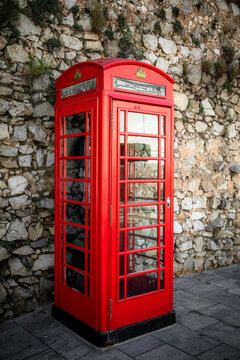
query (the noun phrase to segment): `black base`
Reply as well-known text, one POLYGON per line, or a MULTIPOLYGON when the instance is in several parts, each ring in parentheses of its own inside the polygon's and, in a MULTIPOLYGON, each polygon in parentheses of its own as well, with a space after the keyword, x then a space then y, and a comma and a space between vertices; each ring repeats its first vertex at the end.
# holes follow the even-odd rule
POLYGON ((66 312, 55 305, 53 305, 52 310, 52 316, 57 320, 91 343, 99 347, 110 346, 123 341, 160 329, 173 324, 176 322, 175 317, 175 312, 174 310, 171 312, 158 317, 153 318, 140 322, 124 327, 113 330, 102 332, 96 330, 82 322, 66 312))

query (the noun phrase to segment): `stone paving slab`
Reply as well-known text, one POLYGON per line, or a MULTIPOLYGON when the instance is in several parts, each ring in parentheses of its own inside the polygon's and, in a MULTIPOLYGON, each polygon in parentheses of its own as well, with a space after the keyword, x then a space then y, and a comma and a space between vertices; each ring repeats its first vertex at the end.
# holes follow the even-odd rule
POLYGON ((52 318, 50 305, 45 306, 39 311, 21 316, 12 321, 0 324, 0 360, 7 360, 132 360, 189 360, 193 359, 206 360, 240 360, 240 265, 233 265, 228 267, 188 276, 174 280, 174 300, 177 324, 175 325, 103 350, 93 346, 52 318))

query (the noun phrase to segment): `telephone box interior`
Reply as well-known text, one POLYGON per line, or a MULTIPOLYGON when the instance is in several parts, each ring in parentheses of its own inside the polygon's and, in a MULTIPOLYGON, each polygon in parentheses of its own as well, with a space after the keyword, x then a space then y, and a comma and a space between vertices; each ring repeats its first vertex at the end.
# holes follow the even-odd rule
POLYGON ((174 323, 175 315, 173 308, 173 113, 173 81, 166 73, 151 65, 137 61, 115 58, 97 60, 76 64, 64 72, 56 82, 55 161, 55 301, 52 312, 54 317, 97 346, 110 345, 174 323))

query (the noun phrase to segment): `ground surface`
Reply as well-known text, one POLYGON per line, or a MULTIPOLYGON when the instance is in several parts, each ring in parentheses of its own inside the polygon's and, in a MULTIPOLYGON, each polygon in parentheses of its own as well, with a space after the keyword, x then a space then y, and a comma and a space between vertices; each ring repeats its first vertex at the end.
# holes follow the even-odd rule
POLYGON ((37 313, 30 313, 0 325, 0 360, 21 360, 25 359, 32 360, 76 360, 80 359, 85 360, 95 359, 100 360, 128 360, 132 359, 141 360, 189 360, 193 359, 208 360, 240 360, 240 264, 231 266, 193 275, 175 280, 175 289, 174 293, 177 321, 176 325, 124 343, 104 351, 93 347, 52 318, 50 314, 50 306, 37 313))

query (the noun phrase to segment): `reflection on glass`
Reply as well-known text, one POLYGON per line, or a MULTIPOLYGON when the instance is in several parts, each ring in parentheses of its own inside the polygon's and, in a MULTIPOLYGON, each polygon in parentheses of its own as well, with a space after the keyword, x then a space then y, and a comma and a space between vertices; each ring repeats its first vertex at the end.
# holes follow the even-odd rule
POLYGON ((165 183, 161 183, 161 201, 164 201, 165 199, 165 183))
POLYGON ((158 134, 158 117, 157 115, 138 113, 132 112, 128 112, 128 132, 142 133, 147 134, 158 134))
POLYGON ((120 184, 120 202, 121 204, 125 203, 125 184, 121 183, 120 184))
POLYGON ((124 132, 125 130, 125 111, 120 111, 120 132, 124 132))
POLYGON ((138 203, 157 202, 158 200, 158 184, 156 183, 128 183, 127 200, 128 203, 138 203))
POLYGON ((121 134, 120 139, 120 156, 125 156, 125 136, 122 136, 121 134))
POLYGON ((160 222, 163 223, 164 223, 165 219, 164 206, 165 205, 161 205, 160 208, 160 222))
POLYGON ((125 238, 125 232, 121 231, 119 234, 119 251, 122 252, 123 252, 125 247, 124 243, 125 241, 124 242, 125 238))
POLYGON ((163 138, 161 138, 161 157, 165 157, 165 139, 163 138))
POLYGON ((124 275, 124 255, 123 255, 119 257, 119 276, 124 275))
POLYGON ((157 233, 158 229, 156 227, 154 228, 148 228, 135 230, 131 230, 127 232, 127 237, 128 251, 131 250, 139 250, 147 248, 157 247, 158 246, 157 237, 157 233))
POLYGON ((165 135, 165 116, 161 116, 161 135, 165 135))
POLYGON ((143 160, 145 161, 137 160, 129 160, 128 163, 128 179, 158 179, 158 160, 143 160))
POLYGON ((71 137, 66 139, 67 141, 67 155, 68 157, 81 156, 85 156, 85 136, 80 136, 78 137, 71 137))
POLYGON ((128 274, 137 272, 141 272, 143 271, 156 269, 158 266, 158 254, 157 256, 158 250, 156 249, 154 250, 146 251, 127 255, 127 261, 128 267, 127 272, 128 274))
POLYGON ((164 267, 164 248, 161 248, 160 251, 160 267, 164 267))
POLYGON ((85 225, 85 206, 78 204, 66 203, 66 221, 68 222, 75 223, 81 225, 85 225))
POLYGON ((84 275, 77 272, 71 269, 67 268, 66 269, 66 285, 79 292, 83 294, 84 294, 84 282, 85 278, 84 275))
POLYGON ((119 282, 119 297, 120 301, 122 299, 124 299, 124 279, 120 279, 119 282))
POLYGON ((158 138, 143 137, 135 136, 128 136, 128 156, 141 157, 158 157, 158 138))
POLYGON ((143 226, 154 225, 158 223, 158 207, 157 205, 153 205, 151 206, 147 206, 129 207, 127 210, 127 227, 138 227, 143 226))
POLYGON ((66 188, 66 192, 65 199, 68 200, 74 201, 85 202, 85 184, 84 182, 70 181, 65 181, 64 184, 66 188))
POLYGON ((124 219, 125 221, 125 217, 124 213, 125 209, 124 208, 120 208, 120 228, 124 228, 125 226, 125 222, 124 219))
POLYGON ((84 251, 79 250, 67 246, 66 249, 66 264, 70 265, 74 267, 84 271, 85 269, 85 255, 84 251))
POLYGON ((164 227, 160 227, 160 244, 161 246, 165 244, 164 238, 165 228, 164 227))
POLYGON ((124 180, 125 178, 125 160, 122 160, 121 158, 120 163, 120 180, 124 180))
POLYGON ((77 114, 66 116, 66 135, 81 133, 85 133, 86 131, 86 125, 85 127, 86 121, 86 114, 84 113, 81 113, 77 114))
POLYGON ((161 179, 165 179, 165 161, 161 161, 161 179))
POLYGON ((160 271, 160 289, 164 289, 164 270, 162 271, 160 271))
POLYGON ((73 245, 83 248, 85 247, 85 229, 83 228, 67 225, 66 226, 66 242, 73 245))
POLYGON ((127 280, 127 298, 131 297, 136 296, 155 291, 158 289, 158 276, 157 272, 146 274, 130 277, 127 280))
POLYGON ((62 161, 62 169, 64 166, 65 172, 65 177, 63 173, 62 172, 62 177, 67 178, 80 179, 84 179, 85 177, 85 160, 83 159, 78 159, 74 160, 68 159, 70 160, 62 161))

